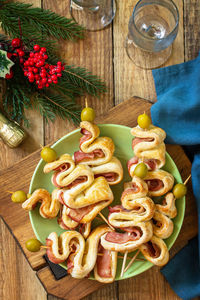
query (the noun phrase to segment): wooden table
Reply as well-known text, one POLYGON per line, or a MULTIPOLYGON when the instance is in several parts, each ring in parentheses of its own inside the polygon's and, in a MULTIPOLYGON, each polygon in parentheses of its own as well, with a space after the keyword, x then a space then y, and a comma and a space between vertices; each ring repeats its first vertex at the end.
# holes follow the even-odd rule
MULTIPOLYGON (((135 0, 117 0, 117 12, 113 24, 104 30, 97 32, 88 32, 85 39, 76 43, 62 42, 60 48, 61 53, 68 63, 84 66, 105 80, 109 88, 109 92, 99 100, 88 96, 89 104, 94 107, 98 115, 102 114, 114 106, 134 95, 154 101, 156 101, 156 95, 151 71, 145 71, 134 66, 127 56, 124 47, 124 42, 127 32, 127 25, 132 10, 136 2, 135 0)), ((1 274, 0 289, 0 299, 5 300, 9 299, 16 300, 42 300, 44 299, 57 300, 59 299, 47 294, 24 257, 4 222, 0 220, 0 270, 1 274)), ((145 299, 172 300, 179 299, 171 289, 167 282, 159 273, 159 269, 154 267, 145 273, 134 278, 111 284, 102 288, 93 294, 84 299, 90 300, 117 299, 139 300, 145 299)), ((14 150, 10 149, 0 141, 0 166, 3 170, 39 148, 41 144, 45 145, 59 138, 63 135, 72 130, 73 126, 68 122, 57 119, 54 124, 44 124, 43 119, 36 111, 28 111, 27 114, 33 125, 29 131, 29 136, 22 146, 14 150)), ((166 65, 170 65, 183 62, 196 57, 200 47, 199 29, 200 21, 200 6, 198 0, 176 0, 180 15, 180 25, 178 35, 173 46, 173 53, 166 65)), ((41 6, 52 10, 65 16, 69 16, 69 0, 34 0, 22 2, 31 2, 36 6, 41 6)), ((83 104, 83 99, 80 99, 81 103, 83 104)))

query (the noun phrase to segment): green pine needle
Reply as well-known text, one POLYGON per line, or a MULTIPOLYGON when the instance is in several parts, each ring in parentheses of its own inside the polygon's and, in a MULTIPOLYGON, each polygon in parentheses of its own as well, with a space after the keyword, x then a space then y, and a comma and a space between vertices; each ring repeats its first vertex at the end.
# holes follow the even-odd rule
POLYGON ((9 2, 5 2, 0 10, 0 20, 2 23, 1 25, 6 34, 8 34, 11 36, 20 37, 20 26, 21 26, 22 35, 30 39, 36 40, 42 37, 36 33, 42 33, 44 40, 48 37, 53 37, 59 40, 60 38, 66 40, 73 40, 77 38, 84 38, 84 29, 74 21, 59 15, 49 10, 42 9, 37 7, 37 8, 32 7, 32 5, 18 2, 11 3, 9 2), (21 21, 19 26, 19 19, 21 21))

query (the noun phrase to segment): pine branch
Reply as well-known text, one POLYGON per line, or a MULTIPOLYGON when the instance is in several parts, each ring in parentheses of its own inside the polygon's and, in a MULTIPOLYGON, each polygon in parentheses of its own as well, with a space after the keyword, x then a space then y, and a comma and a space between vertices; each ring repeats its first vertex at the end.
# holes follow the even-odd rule
POLYGON ((87 92, 89 94, 93 96, 97 96, 98 97, 100 93, 105 93, 107 90, 105 83, 102 82, 98 76, 94 75, 92 75, 92 73, 88 71, 84 68, 72 66, 67 65, 66 67, 65 65, 65 70, 63 73, 63 84, 67 84, 69 83, 73 84, 76 88, 83 92, 87 92))
POLYGON ((44 94, 38 97, 37 96, 37 101, 39 101, 39 107, 38 107, 40 111, 44 117, 46 121, 50 120, 52 121, 54 120, 56 115, 60 116, 63 120, 64 119, 72 120, 75 125, 78 125, 80 122, 80 107, 78 107, 72 100, 71 102, 67 101, 65 97, 58 94, 56 95, 48 94, 44 94))
MULTIPOLYGON (((66 18, 55 13, 49 10, 39 8, 35 8, 30 4, 26 4, 18 2, 10 3, 5 2, 5 4, 1 4, 0 15, 0 20, 2 23, 1 25, 6 34, 16 37, 20 37, 19 20, 20 18, 20 24, 22 31, 23 35, 27 36, 27 38, 31 37, 32 33, 35 40, 37 37, 34 32, 42 32, 44 40, 48 37, 53 37, 59 40, 60 38, 66 40, 73 40, 76 38, 83 38, 84 32, 83 28, 76 23, 71 19, 66 18)), ((40 39, 39 35, 37 39, 40 39)))

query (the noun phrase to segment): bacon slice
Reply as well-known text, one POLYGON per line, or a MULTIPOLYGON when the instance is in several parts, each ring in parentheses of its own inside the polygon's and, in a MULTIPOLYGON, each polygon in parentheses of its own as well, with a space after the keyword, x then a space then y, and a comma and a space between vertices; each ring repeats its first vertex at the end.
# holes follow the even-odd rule
POLYGON ((129 172, 130 172, 130 169, 133 164, 137 164, 139 160, 139 158, 135 156, 134 157, 130 159, 127 163, 127 167, 129 172))
POLYGON ((133 227, 126 227, 120 228, 127 232, 131 233, 135 236, 135 240, 138 240, 143 234, 140 228, 136 226, 131 226, 133 227))
POLYGON ((110 213, 118 212, 125 211, 123 212, 127 212, 131 211, 126 209, 121 205, 115 205, 117 206, 109 207, 108 208, 110 213))
POLYGON ((148 165, 150 169, 151 170, 155 170, 157 166, 156 160, 154 159, 144 159, 144 163, 148 165))
POLYGON ((87 181, 87 176, 79 176, 79 177, 72 182, 72 183, 67 186, 65 187, 69 189, 70 189, 75 186, 79 184, 87 181))
POLYGON ((161 251, 159 247, 155 244, 150 241, 144 244, 147 248, 150 256, 154 258, 156 258, 160 256, 161 251))
POLYGON ((134 138, 132 141, 132 149, 134 150, 135 145, 136 145, 141 142, 151 142, 155 139, 151 138, 134 138))
POLYGON ((111 261, 112 259, 110 251, 103 248, 101 244, 99 244, 98 251, 98 253, 100 253, 103 255, 99 256, 98 254, 96 263, 97 265, 97 272, 100 277, 105 278, 110 278, 112 276, 111 267, 111 261))
POLYGON ((157 179, 149 179, 144 181, 147 183, 149 191, 157 191, 164 187, 164 185, 162 181, 163 180, 157 179))
POLYGON ((61 186, 57 184, 57 176, 58 176, 60 172, 55 172, 52 177, 52 181, 53 185, 57 187, 57 188, 61 188, 61 186))
POLYGON ((130 235, 127 233, 110 232, 107 233, 105 239, 106 241, 119 244, 122 244, 126 243, 130 241, 134 241, 139 239, 141 235, 140 234, 139 230, 136 229, 136 230, 131 233, 130 235))
POLYGON ((61 263, 65 261, 65 259, 63 260, 59 259, 55 257, 52 251, 52 247, 53 241, 50 239, 46 239, 46 246, 48 247, 46 252, 48 257, 50 261, 56 264, 57 264, 61 263))
POLYGON ((98 149, 94 150, 95 151, 89 153, 85 153, 80 150, 75 152, 74 155, 74 159, 76 164, 86 159, 92 159, 100 157, 100 158, 104 156, 104 154, 102 150, 101 149, 98 149))
POLYGON ((116 180, 117 176, 117 174, 113 172, 109 172, 107 173, 97 174, 93 176, 96 178, 103 176, 108 182, 114 182, 116 180))
POLYGON ((80 138, 80 145, 91 138, 92 137, 92 133, 87 130, 83 128, 82 128, 80 132, 82 132, 80 133, 84 135, 80 138))
POLYGON ((93 209, 94 205, 91 205, 77 209, 74 209, 70 208, 68 215, 71 219, 79 223, 83 218, 86 215, 93 209))

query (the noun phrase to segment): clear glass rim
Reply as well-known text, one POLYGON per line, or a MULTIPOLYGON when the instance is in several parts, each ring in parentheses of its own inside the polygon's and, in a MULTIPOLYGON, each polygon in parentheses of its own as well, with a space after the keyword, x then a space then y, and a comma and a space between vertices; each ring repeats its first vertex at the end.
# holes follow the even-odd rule
MULTIPOLYGON (((169 38, 170 35, 174 35, 173 34, 176 30, 178 26, 179 22, 179 12, 177 7, 173 0, 170 0, 170 1, 174 7, 177 14, 177 18, 174 28, 170 31, 168 35, 163 38, 158 38, 155 40, 160 40, 162 41, 169 38)), ((153 39, 145 35, 140 31, 138 29, 136 25, 134 20, 134 16, 138 7, 142 1, 145 1, 143 0, 139 0, 136 4, 133 10, 132 16, 133 22, 133 24, 137 32, 144 38, 148 40, 152 40, 153 39)), ((153 3, 153 1, 150 1, 148 5, 153 4, 157 4, 155 3, 153 3)), ((159 4, 163 5, 160 3, 156 3, 159 4)))

